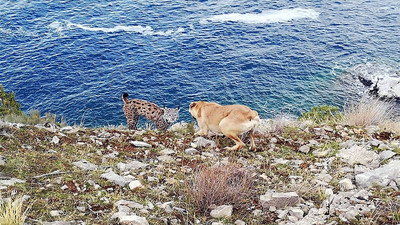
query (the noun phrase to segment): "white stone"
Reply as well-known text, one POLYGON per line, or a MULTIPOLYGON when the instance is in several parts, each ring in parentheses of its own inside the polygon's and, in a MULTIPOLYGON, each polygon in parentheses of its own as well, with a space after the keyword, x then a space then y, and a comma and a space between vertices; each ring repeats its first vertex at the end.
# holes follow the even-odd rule
POLYGON ((200 136, 196 138, 195 138, 192 144, 194 145, 192 147, 196 148, 197 147, 205 147, 210 146, 208 147, 214 148, 216 147, 216 143, 214 141, 206 139, 206 138, 200 136))
POLYGON ((304 153, 308 153, 310 150, 311 149, 309 145, 304 145, 300 147, 299 150, 299 151, 304 153))
POLYGON ((52 139, 51 143, 55 144, 59 144, 60 139, 56 136, 55 135, 52 139))
POLYGON ((375 167, 379 166, 379 156, 374 151, 370 151, 365 148, 360 146, 355 145, 348 149, 346 149, 346 148, 339 151, 340 152, 336 155, 342 159, 342 161, 346 162, 351 165, 360 164, 365 165, 371 167, 375 167))
POLYGON ((122 171, 126 171, 139 169, 148 166, 148 164, 140 162, 140 161, 135 160, 127 163, 123 163, 121 162, 117 164, 117 168, 121 170, 122 171))
POLYGON ((164 162, 169 163, 174 161, 174 158, 168 155, 160 155, 162 156, 159 156, 156 158, 160 161, 164 162))
POLYGON ((283 208, 287 206, 293 206, 299 203, 299 197, 296 192, 280 193, 274 193, 268 192, 264 195, 261 195, 260 198, 261 203, 264 209, 269 209, 269 207, 274 206, 277 208, 283 208))
POLYGON ((262 212, 262 210, 258 209, 254 209, 256 210, 252 210, 254 211, 252 212, 255 217, 257 217, 261 216, 262 212))
POLYGON ((341 191, 346 191, 351 190, 355 188, 355 186, 353 185, 351 180, 347 178, 344 179, 340 181, 339 182, 339 186, 341 191))
POLYGON ((117 209, 120 209, 120 206, 124 206, 128 207, 132 209, 143 209, 144 207, 144 206, 140 204, 133 201, 130 201, 121 199, 116 202, 115 201, 115 205, 119 208, 117 209))
POLYGON ((219 206, 215 209, 211 211, 210 216, 214 218, 226 218, 231 217, 233 209, 233 206, 231 205, 222 205, 220 206, 219 206))
POLYGON ((394 160, 385 165, 381 166, 381 167, 355 176, 357 185, 361 186, 362 187, 371 187, 374 183, 379 185, 384 186, 388 185, 391 180, 395 180, 399 178, 400 176, 400 160, 394 160))
POLYGON ((170 155, 176 153, 171 149, 167 149, 169 148, 165 149, 161 151, 160 152, 161 155, 170 155))
POLYGON ((131 141, 130 144, 134 145, 136 147, 151 147, 151 145, 145 142, 139 141, 131 141))
POLYGON ((129 186, 130 190, 135 191, 133 190, 139 189, 144 187, 139 180, 136 180, 131 182, 130 181, 129 186))
POLYGON ((4 179, 0 180, 0 185, 8 186, 12 186, 16 183, 24 183, 27 181, 15 178, 10 178, 12 179, 4 179))
POLYGON ((7 160, 6 157, 0 155, 0 166, 2 166, 6 165, 7 160))
POLYGON ((396 156, 396 153, 392 151, 388 150, 387 150, 385 151, 384 151, 379 154, 380 160, 384 160, 392 158, 395 154, 396 156))
POLYGON ((294 216, 298 219, 302 219, 304 215, 303 209, 302 211, 300 208, 291 208, 289 211, 289 215, 294 216))
POLYGON ((188 154, 193 155, 199 153, 197 152, 199 151, 194 148, 187 148, 189 149, 185 149, 185 153, 188 154))
POLYGON ((109 172, 101 174, 101 177, 110 181, 111 182, 116 184, 122 187, 134 180, 129 176, 121 176, 115 173, 111 170, 109 172))
POLYGON ((121 225, 149 225, 145 217, 141 217, 132 215, 128 216, 124 216, 120 217, 120 221, 119 221, 121 225))
POLYGON ((57 217, 62 215, 63 213, 63 211, 59 210, 52 210, 51 209, 50 214, 52 217, 57 217))
POLYGON ((234 224, 237 225, 246 225, 246 223, 244 221, 240 220, 236 220, 234 224))
POLYGON ((78 167, 84 171, 95 170, 99 169, 98 168, 98 166, 85 160, 81 160, 77 162, 73 162, 72 164, 78 167))

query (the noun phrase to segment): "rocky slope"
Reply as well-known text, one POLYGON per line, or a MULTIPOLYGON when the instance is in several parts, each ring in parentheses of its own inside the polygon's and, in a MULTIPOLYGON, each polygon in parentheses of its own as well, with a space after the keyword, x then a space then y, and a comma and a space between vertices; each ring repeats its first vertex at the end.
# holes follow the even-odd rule
MULTIPOLYGON (((391 132, 381 131, 376 127, 361 128, 345 126, 294 122, 283 129, 273 129, 273 121, 264 121, 258 132, 256 140, 257 151, 252 152, 247 149, 235 152, 224 150, 224 147, 232 145, 231 141, 224 137, 194 137, 192 124, 175 124, 167 133, 150 130, 130 131, 123 128, 105 128, 57 127, 51 124, 30 126, 0 122, 0 188, 3 198, 21 194, 30 207, 26 224, 239 224, 400 224, 400 136, 391 132), (201 210, 189 193, 197 188, 194 181, 196 172, 201 168, 223 167, 233 165, 251 175, 248 193, 240 202, 230 201, 201 210)), ((228 184, 228 189, 218 190, 227 193, 233 190, 237 172, 232 172, 233 179, 228 184)), ((211 174, 209 179, 220 179, 211 174)))

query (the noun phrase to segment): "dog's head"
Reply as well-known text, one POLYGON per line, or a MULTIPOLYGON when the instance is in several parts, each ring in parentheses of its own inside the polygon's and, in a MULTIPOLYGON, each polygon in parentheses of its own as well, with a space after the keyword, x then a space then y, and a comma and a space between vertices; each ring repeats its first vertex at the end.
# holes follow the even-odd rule
POLYGON ((206 102, 202 101, 196 101, 198 102, 194 102, 190 103, 189 107, 189 111, 193 118, 197 119, 197 118, 201 117, 201 110, 200 110, 202 106, 206 102))

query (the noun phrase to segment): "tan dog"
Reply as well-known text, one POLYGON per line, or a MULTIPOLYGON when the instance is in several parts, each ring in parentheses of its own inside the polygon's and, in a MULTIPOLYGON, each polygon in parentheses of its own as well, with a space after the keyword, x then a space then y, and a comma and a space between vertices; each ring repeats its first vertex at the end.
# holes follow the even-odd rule
POLYGON ((254 128, 261 122, 257 112, 252 110, 248 107, 243 105, 229 105, 223 106, 213 102, 197 101, 199 102, 192 102, 189 107, 189 111, 193 117, 197 120, 200 130, 195 134, 202 135, 207 135, 209 130, 213 131, 215 133, 222 133, 234 141, 237 145, 227 149, 236 150, 243 148, 245 143, 237 136, 251 130, 251 149, 255 150, 254 133, 254 128))

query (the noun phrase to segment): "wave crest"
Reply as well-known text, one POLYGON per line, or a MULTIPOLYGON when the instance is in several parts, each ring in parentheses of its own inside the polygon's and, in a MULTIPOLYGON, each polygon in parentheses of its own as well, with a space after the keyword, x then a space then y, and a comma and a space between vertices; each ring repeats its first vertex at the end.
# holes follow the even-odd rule
POLYGON ((68 29, 78 28, 79 29, 95 32, 103 32, 107 33, 122 32, 132 32, 141 34, 146 35, 154 35, 167 36, 175 34, 183 33, 185 31, 184 28, 180 27, 176 30, 159 31, 155 31, 152 27, 148 26, 140 26, 142 25, 132 26, 118 25, 114 27, 110 28, 102 27, 93 27, 81 24, 79 24, 68 22, 64 23, 64 22, 55 21, 48 25, 48 27, 54 30, 55 32, 60 33, 65 30, 68 29))
POLYGON ((294 8, 294 9, 273 10, 265 11, 259 14, 254 14, 250 13, 242 14, 236 13, 217 15, 204 19, 199 22, 206 23, 207 21, 216 22, 228 22, 228 21, 232 22, 255 23, 261 23, 265 24, 272 23, 287 22, 292 20, 309 18, 312 19, 317 19, 319 16, 321 14, 313 9, 294 8))

